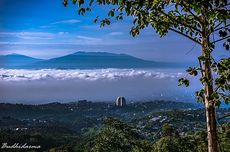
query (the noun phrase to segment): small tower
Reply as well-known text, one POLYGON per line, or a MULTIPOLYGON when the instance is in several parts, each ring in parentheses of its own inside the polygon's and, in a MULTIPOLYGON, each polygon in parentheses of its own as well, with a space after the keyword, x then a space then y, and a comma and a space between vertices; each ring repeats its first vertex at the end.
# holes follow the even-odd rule
POLYGON ((124 97, 123 96, 119 96, 116 100, 115 105, 119 107, 122 107, 126 105, 126 101, 124 97))

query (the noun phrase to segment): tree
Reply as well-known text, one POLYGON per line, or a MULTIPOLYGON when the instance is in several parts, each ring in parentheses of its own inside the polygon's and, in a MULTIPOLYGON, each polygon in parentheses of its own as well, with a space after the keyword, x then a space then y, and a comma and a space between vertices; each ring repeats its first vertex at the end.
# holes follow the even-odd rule
POLYGON ((197 152, 197 143, 188 136, 180 136, 176 129, 172 126, 174 125, 168 124, 167 123, 162 126, 161 137, 154 145, 154 152, 197 152))
POLYGON ((172 125, 166 123, 166 124, 163 125, 162 130, 162 136, 175 136, 177 134, 175 130, 172 125))
POLYGON ((105 125, 107 126, 103 129, 101 131, 96 137, 95 141, 95 145, 94 145, 92 150, 96 152, 123 152, 142 152, 151 151, 152 147, 152 146, 149 141, 146 140, 142 137, 138 133, 134 128, 116 119, 110 117, 105 120, 105 125))
MULTIPOLYGON (((201 56, 198 57, 198 67, 188 67, 187 72, 193 76, 200 76, 200 80, 203 86, 201 90, 196 92, 198 100, 204 103, 206 116, 207 128, 208 150, 210 152, 215 152, 218 150, 217 143, 216 118, 215 107, 220 105, 221 101, 230 102, 230 97, 229 93, 230 89, 230 58, 224 58, 219 61, 215 60, 212 54, 215 49, 215 43, 226 40, 223 45, 227 51, 229 50, 230 40, 230 32, 229 25, 230 13, 229 9, 230 3, 226 0, 87 0, 89 1, 81 0, 72 0, 73 3, 78 5, 78 14, 83 15, 87 12, 91 11, 93 5, 109 5, 113 7, 108 13, 108 17, 101 19, 97 17, 94 22, 100 21, 101 26, 110 25, 111 19, 122 20, 124 16, 133 16, 133 26, 130 31, 131 36, 135 36, 139 34, 141 29, 151 26, 161 37, 166 35, 170 31, 177 33, 189 39, 195 43, 201 46, 201 56), (219 37, 215 36, 219 32, 219 37)), ((179 85, 189 86, 189 81, 186 77, 179 79, 179 85)), ((63 0, 63 4, 67 6, 69 0, 63 0)))

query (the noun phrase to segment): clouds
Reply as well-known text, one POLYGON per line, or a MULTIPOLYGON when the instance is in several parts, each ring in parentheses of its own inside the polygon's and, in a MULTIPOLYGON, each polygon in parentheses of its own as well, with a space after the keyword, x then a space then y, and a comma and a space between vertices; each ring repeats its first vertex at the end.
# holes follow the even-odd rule
POLYGON ((81 21, 82 20, 71 19, 69 20, 63 20, 51 23, 51 24, 55 25, 56 24, 71 24, 80 23, 81 21))
POLYGON ((77 40, 75 43, 79 42, 78 43, 80 42, 80 44, 85 44, 92 45, 93 43, 93 45, 103 42, 101 38, 99 38, 91 37, 87 36, 78 35, 76 36, 77 40))
POLYGON ((119 36, 125 34, 122 32, 112 32, 110 33, 109 34, 109 35, 114 36, 119 36))
POLYGON ((201 87, 192 81, 191 80, 191 85, 187 90, 182 87, 178 87, 178 78, 185 74, 180 72, 183 70, 171 70, 167 69, 163 70, 151 69, 148 70, 144 69, 109 69, 87 70, 20 70, 8 70, 0 69, 0 102, 7 102, 38 103, 44 103, 57 101, 58 102, 65 102, 76 101, 80 99, 85 99, 95 101, 113 101, 119 96, 125 96, 128 101, 133 100, 137 101, 162 99, 165 100, 193 101, 193 96, 196 89, 201 87))
POLYGON ((47 25, 43 25, 39 27, 41 28, 48 29, 57 28, 59 26, 66 26, 75 25, 82 22, 81 20, 74 19, 71 19, 67 20, 61 20, 54 22, 51 23, 47 25))
MULTIPOLYGON (((149 60, 164 61, 170 61, 195 62, 194 58, 201 55, 199 46, 195 47, 193 50, 186 54, 194 45, 191 41, 176 34, 168 33, 167 37, 161 39, 158 34, 156 34, 153 28, 149 27, 141 31, 140 35, 135 38, 131 37, 129 33, 130 29, 133 25, 132 21, 133 17, 127 17, 122 21, 111 20, 111 25, 101 28, 99 24, 94 24, 93 21, 96 16, 107 17, 108 11, 109 8, 95 6, 91 13, 87 13, 83 16, 77 15, 77 8, 72 6, 65 8, 59 0, 55 0, 49 1, 45 0, 33 1, 29 0, 23 1, 12 0, 13 2, 6 0, 0 0, 4 1, 1 6, 0 13, 1 13, 0 20, 0 33, 0 54, 14 53, 16 49, 18 54, 22 52, 27 55, 35 54, 37 58, 49 58, 62 55, 80 50, 87 51, 98 51, 115 52, 128 54, 149 60)), ((219 57, 223 55, 228 56, 228 52, 224 50, 221 43, 216 45, 216 53, 219 57)))
MULTIPOLYGON (((164 61, 179 61, 176 59, 180 58, 180 60, 188 61, 189 56, 184 54, 187 52, 185 51, 190 50, 190 46, 193 46, 193 44, 189 44, 184 41, 180 38, 173 37, 173 42, 170 37, 163 40, 154 34, 153 29, 147 29, 141 32, 142 33, 138 37, 134 38, 129 35, 129 28, 122 24, 119 27, 117 24, 113 24, 109 27, 101 28, 95 25, 97 28, 91 28, 87 29, 83 27, 84 23, 77 20, 60 20, 62 21, 53 22, 52 26, 58 26, 54 27, 40 30, 35 30, 28 32, 12 32, 4 35, 0 33, 0 46, 1 50, 0 54, 13 53, 17 50, 21 50, 24 54, 31 55, 37 54, 33 57, 42 58, 50 58, 66 54, 71 53, 78 51, 102 51, 114 53, 123 53, 149 60, 164 61), (175 44, 180 40, 180 45, 175 49, 175 44), (179 53, 170 53, 173 49, 179 53), (55 53, 52 52, 56 52, 55 56, 51 56, 55 53), (67 25, 62 28, 60 28, 64 25, 67 25), (184 51, 185 53, 180 53, 180 52, 184 51), (170 54, 169 56, 164 54, 170 54), (2 49, 4 52, 2 53, 2 49)), ((198 52, 196 51, 192 51, 189 55, 195 53, 197 56, 198 52)))
POLYGON ((31 40, 38 39, 42 40, 53 39, 55 35, 55 34, 47 32, 0 32, 0 37, 16 37, 18 38, 31 40))
POLYGON ((15 35, 19 38, 31 40, 32 39, 40 39, 44 40, 45 38, 45 40, 49 39, 53 39, 54 38, 54 34, 46 32, 21 32, 15 35))
POLYGON ((131 79, 140 77, 144 78, 165 79, 173 79, 178 78, 183 75, 182 74, 181 72, 162 72, 155 70, 146 70, 124 69, 107 69, 85 70, 57 70, 53 69, 31 70, 20 70, 4 69, 0 69, 0 81, 23 81, 44 80, 81 80, 92 81, 103 80, 108 81, 113 80, 117 80, 125 78, 129 78, 131 79))
POLYGON ((58 56, 62 56, 65 54, 72 53, 80 50, 85 51, 98 51, 117 52, 125 49, 120 48, 118 50, 117 47, 118 46, 134 44, 138 44, 138 43, 129 39, 121 37, 120 33, 112 33, 111 35, 108 33, 101 33, 99 37, 97 34, 101 32, 94 31, 95 35, 91 35, 87 33, 80 31, 71 32, 64 30, 63 31, 51 32, 39 32, 35 31, 27 32, 0 32, 0 54, 18 53, 18 54, 22 53, 26 55, 31 55, 38 58, 50 58, 58 56))
POLYGON ((69 32, 58 32, 59 35, 64 35, 69 34, 69 32))

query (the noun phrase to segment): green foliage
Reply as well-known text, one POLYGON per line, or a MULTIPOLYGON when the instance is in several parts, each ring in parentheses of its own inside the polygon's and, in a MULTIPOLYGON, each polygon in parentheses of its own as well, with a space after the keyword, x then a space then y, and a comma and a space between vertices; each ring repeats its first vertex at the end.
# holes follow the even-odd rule
POLYGON ((222 98, 224 100, 226 104, 230 103, 230 93, 229 95, 230 89, 230 58, 226 58, 221 60, 216 65, 216 67, 214 67, 218 76, 217 77, 215 80, 215 83, 216 89, 212 96, 214 96, 214 100, 219 101, 219 103, 222 98))
POLYGON ((193 76, 197 76, 198 72, 196 71, 199 69, 190 67, 185 71, 187 72, 191 75, 193 76))
POLYGON ((204 89, 200 89, 202 90, 196 91, 196 97, 198 102, 203 103, 204 101, 204 89))
MULTIPOLYGON (((182 33, 192 38, 195 42, 201 43, 201 34, 202 26, 201 22, 202 18, 200 17, 203 13, 204 8, 208 10, 206 13, 208 18, 207 19, 208 24, 211 25, 210 29, 210 33, 216 30, 221 29, 227 25, 227 21, 229 18, 229 11, 225 8, 229 5, 226 0, 219 0, 218 2, 215 0, 203 0, 199 1, 195 0, 184 1, 180 0, 167 0, 163 1, 155 0, 151 1, 125 0, 91 0, 87 1, 81 0, 72 0, 73 3, 78 5, 79 9, 84 8, 91 8, 94 4, 103 5, 112 5, 115 7, 110 10, 108 14, 109 20, 113 18, 120 20, 121 16, 125 15, 134 17, 133 24, 134 25, 132 29, 137 29, 135 30, 131 30, 132 35, 138 35, 138 31, 148 26, 152 27, 162 36, 166 35, 169 30, 182 33), (164 9, 169 8, 171 9, 164 9)), ((225 28, 225 31, 221 31, 220 34, 223 38, 227 36, 227 31, 225 28)), ((69 0, 64 0, 63 5, 67 6, 69 0)), ((85 12, 81 15, 83 15, 87 12, 85 12)))
POLYGON ((183 139, 178 137, 163 137, 158 141, 157 141, 154 148, 154 152, 194 152, 194 147, 187 147, 192 143, 187 142, 183 139))
MULTIPOLYGON (((210 61, 211 65, 212 66, 210 66, 214 74, 213 79, 209 79, 203 74, 204 70, 201 65, 201 68, 189 68, 187 71, 189 74, 194 75, 194 72, 199 71, 200 71, 202 75, 200 79, 200 80, 203 85, 207 84, 209 86, 213 86, 214 90, 212 94, 210 95, 209 99, 213 101, 214 101, 215 105, 218 106, 222 103, 220 102, 223 101, 227 104, 229 104, 230 102, 230 94, 229 96, 230 88, 230 58, 224 58, 219 61, 217 61, 213 58, 212 57, 210 61)), ((204 102, 204 89, 200 89, 202 90, 196 92, 196 94, 198 101, 203 102, 204 102)), ((200 56, 199 59, 200 62, 204 62, 208 59, 204 56, 200 56)))
POLYGON ((112 151, 115 152, 140 152, 151 151, 152 148, 150 143, 142 138, 133 128, 122 122, 116 119, 111 118, 107 118, 104 123, 108 126, 104 129, 97 135, 94 147, 93 146, 93 151, 98 152, 112 151))
POLYGON ((195 152, 196 150, 196 144, 189 136, 181 137, 179 134, 172 125, 168 124, 164 124, 162 128, 162 136, 154 145, 154 152, 195 152))
POLYGON ((162 130, 162 134, 164 137, 167 136, 173 136, 175 133, 175 131, 172 125, 166 123, 166 124, 163 125, 162 130))
POLYGON ((179 82, 178 86, 185 85, 187 88, 189 85, 189 80, 185 78, 181 78, 178 80, 179 82))
MULTIPOLYGON (((152 112, 151 114, 133 117, 133 113, 138 113, 138 111, 142 111, 142 108, 137 111, 127 112, 122 113, 123 118, 125 113, 129 113, 128 122, 132 122, 132 126, 120 120, 112 118, 107 118, 104 123, 103 127, 99 122, 96 127, 91 125, 91 127, 82 129, 82 134, 76 134, 73 132, 67 132, 65 128, 60 128, 58 123, 54 126, 46 127, 41 124, 37 124, 36 126, 27 126, 29 129, 22 131, 16 131, 12 129, 3 129, 6 126, 2 126, 2 131, 0 133, 0 142, 5 142, 12 143, 17 142, 22 143, 26 142, 30 144, 41 145, 42 147, 41 151, 59 152, 78 152, 101 151, 111 151, 150 152, 168 151, 187 152, 207 152, 207 134, 203 131, 199 131, 204 129, 204 121, 203 109, 189 110, 177 110, 156 112, 152 112), (153 134, 146 134, 145 129, 139 126, 139 124, 146 124, 144 125, 152 124, 149 129, 153 134), (163 122, 159 122, 166 117, 167 119, 165 122, 169 123, 163 125, 163 122), (159 121, 152 121, 152 118, 155 118, 161 116, 159 121), (155 137, 153 140, 153 135, 157 135, 156 134, 160 135, 155 137), (151 128, 156 128, 158 126, 157 130, 151 128)), ((230 141, 230 124, 226 124, 229 118, 225 117, 218 122, 223 125, 220 129, 218 138, 219 146, 223 151, 227 151, 230 146, 229 139, 230 141)), ((7 126, 10 128, 12 127, 12 121, 17 122, 17 120, 8 117, 7 120, 9 120, 7 126)), ((223 115, 230 111, 227 109, 223 109, 217 112, 223 115)), ((173 102, 165 102, 162 104, 170 106, 175 106, 173 102)), ((61 110, 59 106, 55 107, 52 105, 48 105, 53 108, 61 110)), ((0 120, 1 126, 5 124, 4 120, 0 120)), ((101 118, 101 114, 93 118, 96 119, 101 118)), ((142 103, 139 103, 136 108, 140 108, 142 103)), ((66 116, 66 112, 62 111, 62 115, 66 116)), ((32 106, 39 108, 36 104, 32 106)), ((80 116, 89 115, 86 112, 85 114, 80 116)), ((102 104, 99 109, 105 106, 102 104)), ((158 107, 154 103, 153 107, 158 107)), ((135 110, 135 106, 130 108, 135 110)), ((46 120, 50 117, 46 115, 46 120)), ((61 118, 60 116, 56 115, 57 118, 61 118)), ((54 120, 54 116, 50 116, 54 120)), ((65 124, 64 122, 60 122, 61 124, 65 124)), ((146 104, 144 106, 151 106, 146 104)), ((88 106, 92 108, 92 105, 88 106)), ((22 108, 26 110, 26 107, 22 108)), ((79 107, 78 110, 82 110, 79 107)), ((41 114, 45 114, 42 111, 41 114)), ((69 128, 73 128, 70 125, 69 128)))
POLYGON ((230 141, 229 143, 230 139, 230 123, 223 125, 222 128, 223 130, 221 134, 220 132, 219 138, 220 146, 221 150, 225 152, 226 150, 226 152, 230 150, 230 141))

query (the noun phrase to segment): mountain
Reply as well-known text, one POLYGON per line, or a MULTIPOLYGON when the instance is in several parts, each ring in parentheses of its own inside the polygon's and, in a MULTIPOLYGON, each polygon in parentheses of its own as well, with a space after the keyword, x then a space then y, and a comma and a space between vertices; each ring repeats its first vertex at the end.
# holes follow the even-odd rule
POLYGON ((27 67, 31 67, 39 69, 47 68, 68 69, 88 69, 109 68, 141 68, 160 67, 168 67, 177 66, 177 65, 169 63, 157 62, 149 61, 137 58, 129 55, 123 54, 118 54, 103 52, 78 52, 64 56, 43 61, 28 65, 27 67))
POLYGON ((23 55, 17 54, 13 53, 15 54, 4 55, 0 55, 0 68, 21 68, 29 64, 31 64, 42 61, 41 59, 38 59, 23 55))
POLYGON ((47 60, 43 60, 17 54, 12 54, 8 55, 0 56, 0 68, 9 68, 14 69, 12 68, 20 69, 18 68, 27 69, 90 69, 111 68, 160 68, 164 67, 168 68, 173 67, 182 67, 182 64, 172 63, 161 62, 157 62, 145 60, 138 58, 125 54, 117 54, 105 52, 80 52, 82 51, 71 54, 47 60))

